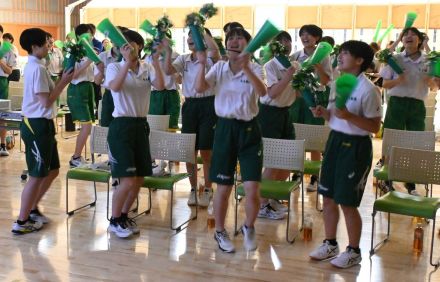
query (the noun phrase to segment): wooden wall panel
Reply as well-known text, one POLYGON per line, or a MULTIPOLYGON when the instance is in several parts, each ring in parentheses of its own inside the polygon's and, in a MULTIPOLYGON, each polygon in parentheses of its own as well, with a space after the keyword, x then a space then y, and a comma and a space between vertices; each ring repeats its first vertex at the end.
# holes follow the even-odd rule
POLYGON ((374 6, 356 6, 356 19, 355 28, 370 28, 375 29, 377 24, 378 20, 382 20, 382 28, 386 28, 388 25, 388 6, 380 5, 374 6))
POLYGON ((210 29, 222 29, 223 27, 223 20, 222 22, 223 16, 223 9, 222 7, 218 7, 218 10, 217 15, 214 16, 206 21, 205 26, 210 29))
POLYGON ((165 12, 169 16, 173 23, 175 28, 181 28, 185 27, 185 19, 188 14, 192 12, 193 12, 193 8, 189 7, 184 7, 180 8, 166 8, 165 12))
POLYGON ((393 5, 392 8, 392 22, 395 27, 399 28, 403 28, 405 21, 405 17, 407 13, 407 12, 412 11, 417 12, 418 16, 414 24, 414 26, 420 29, 424 29, 425 25, 425 20, 426 6, 422 4, 420 5, 393 5))
MULTIPOLYGON (((140 8, 139 11, 139 21, 138 26, 146 19, 147 19, 154 24, 156 23, 157 19, 161 18, 164 14, 165 13, 165 9, 163 8, 140 8)), ((170 18, 173 23, 174 23, 174 19, 170 18)))
POLYGON ((290 6, 289 8, 288 6, 287 24, 287 28, 289 29, 300 28, 302 25, 307 24, 313 24, 318 25, 318 7, 316 6, 290 6))
POLYGON ((240 7, 225 7, 224 10, 224 21, 225 25, 226 23, 234 21, 239 22, 243 25, 245 29, 253 29, 253 8, 249 6, 242 6, 240 7))
POLYGON ((352 20, 353 6, 343 5, 323 5, 321 8, 321 28, 325 29, 329 29, 348 28, 352 26, 352 20))
POLYGON ((430 4, 430 14, 428 26, 430 28, 440 28, 440 4, 430 4))
POLYGON ((84 18, 86 23, 92 23, 96 25, 100 22, 105 18, 107 18, 111 19, 111 10, 106 8, 89 8, 85 10, 84 18))
POLYGON ((114 8, 113 11, 113 17, 112 22, 114 25, 118 25, 123 26, 130 28, 138 28, 137 17, 135 8, 114 8))

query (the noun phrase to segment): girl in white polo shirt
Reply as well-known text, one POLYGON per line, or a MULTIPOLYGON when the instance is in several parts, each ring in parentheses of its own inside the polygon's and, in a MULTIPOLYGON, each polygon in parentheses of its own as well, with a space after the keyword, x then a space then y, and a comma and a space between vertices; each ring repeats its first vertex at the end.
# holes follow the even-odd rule
POLYGON ((114 120, 110 123, 108 135, 109 155, 112 177, 120 179, 120 184, 113 194, 112 207, 112 215, 108 229, 122 239, 140 232, 133 220, 129 220, 127 215, 140 190, 144 177, 152 174, 151 159, 149 141, 149 128, 146 118, 149 109, 150 93, 152 86, 160 90, 164 88, 164 81, 158 60, 159 50, 153 58, 152 65, 140 60, 140 53, 143 48, 144 40, 140 34, 131 30, 127 30, 122 33, 129 43, 123 46, 120 50, 124 60, 117 63, 112 63, 107 67, 104 86, 111 90, 115 108, 113 112, 114 120))
POLYGON ((259 209, 259 184, 261 180, 262 162, 262 139, 260 126, 256 118, 258 111, 258 98, 265 95, 267 91, 262 67, 249 61, 249 54, 241 54, 251 38, 250 34, 242 28, 232 28, 226 36, 226 45, 228 52, 229 61, 218 61, 205 76, 206 54, 202 52, 198 52, 199 67, 196 79, 196 91, 202 92, 212 87, 216 93, 215 102, 215 111, 219 118, 216 125, 212 158, 210 172, 210 179, 217 184, 217 190, 214 200, 215 221, 216 227, 214 237, 218 244, 220 249, 226 252, 234 252, 235 248, 224 226, 229 197, 234 181, 234 174, 238 158, 240 163, 242 178, 246 195, 246 219, 241 229, 244 236, 244 246, 247 251, 251 251, 257 248, 254 225, 259 209))

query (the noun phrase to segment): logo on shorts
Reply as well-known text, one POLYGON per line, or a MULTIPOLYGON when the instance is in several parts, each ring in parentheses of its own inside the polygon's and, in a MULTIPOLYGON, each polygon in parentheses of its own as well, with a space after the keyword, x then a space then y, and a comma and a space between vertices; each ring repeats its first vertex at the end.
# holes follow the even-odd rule
POLYGON ((257 154, 257 156, 261 156, 262 152, 260 149, 257 154))
POLYGON ((34 144, 35 149, 31 149, 31 151, 34 156, 36 162, 37 162, 38 169, 39 171, 44 161, 42 157, 41 156, 40 152, 37 145, 35 141, 33 141, 33 146, 34 144))
POLYGON ((329 189, 328 188, 323 186, 320 184, 319 183, 318 190, 321 191, 328 191, 329 189))
POLYGON ((136 172, 136 167, 130 167, 126 169, 126 172, 136 172))
POLYGON ((216 177, 219 179, 223 180, 227 180, 231 179, 231 176, 220 174, 219 173, 216 177))
POLYGON ((348 178, 351 179, 355 176, 355 172, 351 172, 353 173, 348 174, 348 178))

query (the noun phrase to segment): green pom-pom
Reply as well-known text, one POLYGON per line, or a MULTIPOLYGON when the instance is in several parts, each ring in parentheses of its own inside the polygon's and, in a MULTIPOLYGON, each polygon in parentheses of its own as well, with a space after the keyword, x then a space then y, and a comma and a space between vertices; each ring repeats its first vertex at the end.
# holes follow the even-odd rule
POLYGON ((54 44, 57 48, 62 49, 64 47, 64 43, 60 40, 56 40, 54 43, 54 44))
POLYGON ((351 74, 343 74, 337 79, 335 83, 336 89, 336 99, 335 103, 337 108, 340 109, 344 107, 347 101, 356 87, 357 85, 357 77, 351 74))
POLYGON ((213 37, 213 38, 219 49, 219 51, 222 56, 226 55, 226 51, 223 44, 223 39, 219 36, 215 36, 217 37, 213 37))
POLYGON ((218 8, 214 7, 214 4, 212 3, 207 3, 206 5, 205 3, 199 11, 199 15, 200 13, 205 19, 206 20, 212 17, 217 14, 218 8))
POLYGON ((199 13, 194 12, 187 15, 185 21, 186 26, 194 25, 195 26, 204 26, 206 19, 199 13))

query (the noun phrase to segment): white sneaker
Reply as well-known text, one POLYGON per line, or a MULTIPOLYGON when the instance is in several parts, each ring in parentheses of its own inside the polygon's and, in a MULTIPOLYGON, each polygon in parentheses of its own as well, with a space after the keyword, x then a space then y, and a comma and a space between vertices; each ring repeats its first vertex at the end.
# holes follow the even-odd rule
POLYGON ((73 158, 73 156, 72 156, 69 162, 70 167, 75 168, 73 167, 78 167, 84 164, 85 163, 86 163, 83 157, 81 156, 77 158, 73 158))
POLYGON ((0 156, 9 156, 9 153, 7 149, 5 148, 7 147, 0 147, 0 156))
POLYGON ((190 193, 189 197, 187 202, 188 206, 195 206, 197 203, 196 199, 197 195, 197 191, 196 190, 192 190, 190 193))
POLYGON ((209 204, 213 196, 213 192, 212 188, 207 188, 209 189, 204 188, 206 189, 202 192, 202 194, 199 199, 199 206, 204 207, 208 207, 209 204))
POLYGON ((339 249, 338 245, 334 246, 329 243, 329 242, 325 240, 322 245, 321 245, 310 253, 309 252, 309 257, 315 260, 323 260, 331 258, 337 256, 339 253, 339 249))
POLYGON ((12 228, 11 232, 12 232, 15 234, 20 235, 29 233, 34 232, 39 230, 43 227, 43 223, 39 221, 35 221, 31 219, 28 219, 25 223, 21 225, 16 222, 14 222, 12 228))
POLYGON ((221 250, 227 253, 231 253, 235 252, 235 248, 234 245, 230 239, 228 232, 225 230, 224 230, 220 232, 215 231, 214 234, 214 238, 217 242, 220 249, 221 250))
POLYGON ((345 252, 341 253, 341 255, 334 259, 329 262, 334 266, 340 268, 348 268, 354 266, 358 264, 362 261, 362 257, 360 253, 359 254, 357 253, 352 249, 347 248, 345 252))
POLYGON ((31 212, 29 216, 31 220, 36 221, 42 222, 44 224, 48 224, 50 222, 49 218, 44 215, 38 210, 35 210, 37 211, 31 212))
POLYGON ((307 192, 312 192, 317 191, 317 181, 314 181, 313 185, 312 183, 309 183, 306 189, 307 192))
POLYGON ((113 218, 110 220, 109 229, 110 231, 120 238, 127 238, 134 234, 133 233, 125 224, 124 222, 116 222, 113 218))
POLYGON ((255 232, 255 228, 250 228, 243 225, 241 229, 241 231, 244 237, 244 242, 243 240, 244 247, 246 250, 247 251, 253 251, 257 249, 256 237, 255 232))
POLYGON ((125 224, 130 231, 134 234, 140 234, 140 229, 138 228, 136 223, 135 220, 131 219, 127 217, 128 218, 124 218, 124 220, 125 224))
POLYGON ((268 203, 267 205, 259 209, 258 216, 260 218, 266 218, 276 220, 280 220, 284 218, 284 213, 278 212, 268 203))
POLYGON ((269 202, 271 207, 275 209, 278 212, 282 212, 284 213, 288 211, 288 207, 284 205, 277 200, 273 199, 270 199, 269 202))
POLYGON ((416 196, 421 196, 419 192, 416 190, 412 190, 408 193, 411 195, 416 196))

